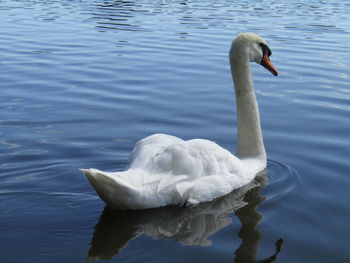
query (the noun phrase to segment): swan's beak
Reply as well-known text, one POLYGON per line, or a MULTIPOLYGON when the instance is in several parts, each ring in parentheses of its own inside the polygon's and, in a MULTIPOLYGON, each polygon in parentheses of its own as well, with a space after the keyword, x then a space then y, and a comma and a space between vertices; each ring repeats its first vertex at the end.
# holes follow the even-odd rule
POLYGON ((278 72, 274 65, 272 63, 268 55, 269 54, 264 54, 262 59, 261 61, 261 65, 263 66, 267 69, 275 76, 279 75, 278 74, 278 72))

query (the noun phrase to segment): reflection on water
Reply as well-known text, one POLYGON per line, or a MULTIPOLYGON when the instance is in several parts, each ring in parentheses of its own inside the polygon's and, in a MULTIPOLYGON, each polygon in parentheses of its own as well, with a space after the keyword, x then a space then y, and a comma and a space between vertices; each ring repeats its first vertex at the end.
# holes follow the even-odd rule
POLYGON ((260 190, 264 187, 267 181, 267 177, 266 172, 263 172, 250 184, 233 192, 225 197, 217 199, 211 202, 192 207, 168 207, 155 209, 136 211, 113 210, 106 206, 95 229, 92 240, 90 249, 88 253, 88 258, 97 260, 102 259, 109 259, 115 255, 119 254, 129 241, 138 236, 143 234, 156 239, 167 238, 185 245, 210 246, 211 242, 208 238, 233 222, 230 215, 234 213, 241 223, 241 229, 239 233, 239 237, 242 241, 240 247, 235 251, 236 256, 234 262, 238 263, 269 262, 274 261, 281 248, 282 241, 281 239, 276 242, 276 252, 271 256, 261 261, 256 260, 261 233, 256 228, 263 216, 257 212, 257 208, 266 198, 260 194, 260 190))
MULTIPOLYGON (((339 32, 346 33, 345 29, 331 24, 326 18, 321 24, 320 20, 306 22, 302 19, 295 20, 295 17, 315 16, 319 19, 336 15, 342 15, 342 7, 338 4, 330 3, 331 8, 322 8, 323 3, 309 5, 305 4, 302 8, 286 8, 287 3, 283 4, 277 4, 266 6, 266 4, 261 2, 241 1, 221 1, 217 2, 183 1, 171 1, 171 3, 154 1, 121 1, 109 0, 91 4, 95 9, 91 12, 97 24, 96 27, 102 31, 107 30, 149 32, 153 32, 159 30, 164 30, 164 24, 168 29, 178 31, 181 27, 183 33, 187 34, 188 29, 210 30, 211 28, 220 26, 230 28, 233 23, 240 25, 249 23, 252 19, 257 20, 261 19, 266 22, 266 16, 270 16, 278 19, 282 17, 286 21, 283 27, 287 30, 296 30, 313 34, 319 34, 323 32, 339 32), (160 16, 156 18, 163 26, 152 24, 156 16, 160 16), (172 19, 164 18, 164 13, 168 17, 172 17, 172 19), (176 23, 177 28, 170 24, 176 23), (293 14, 293 19, 287 19, 293 14), (221 10, 219 15, 216 10, 221 10)), ((254 31, 260 30, 266 33, 266 24, 260 26, 257 23, 248 29, 254 31)))
POLYGON ((244 200, 247 204, 243 207, 236 211, 235 214, 238 218, 241 223, 241 228, 238 234, 242 241, 240 246, 235 253, 236 257, 234 262, 239 263, 246 263, 265 262, 263 263, 273 262, 280 251, 282 243, 283 243, 282 239, 277 240, 275 245, 276 247, 276 252, 271 256, 265 259, 257 261, 256 259, 259 247, 259 243, 261 236, 261 232, 258 230, 256 228, 263 216, 257 212, 257 208, 266 198, 258 193, 263 186, 259 186, 252 189, 245 194, 244 200))
POLYGON ((135 14, 142 15, 149 14, 151 13, 147 10, 142 9, 142 5, 138 5, 131 1, 106 1, 103 3, 98 3, 92 4, 96 7, 96 11, 92 12, 93 17, 97 20, 97 25, 96 27, 102 30, 105 29, 110 29, 132 31, 150 31, 144 26, 138 25, 138 21, 132 21, 135 14))

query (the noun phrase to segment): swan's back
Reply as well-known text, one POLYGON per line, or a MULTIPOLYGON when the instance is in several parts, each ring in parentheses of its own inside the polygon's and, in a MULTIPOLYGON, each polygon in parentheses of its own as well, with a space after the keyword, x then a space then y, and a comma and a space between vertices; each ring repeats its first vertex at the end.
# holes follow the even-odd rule
POLYGON ((154 134, 138 141, 135 146, 129 158, 130 168, 136 169, 137 168, 141 168, 145 167, 147 163, 149 163, 152 159, 166 148, 171 145, 183 142, 183 140, 177 137, 169 135, 163 134, 154 134))

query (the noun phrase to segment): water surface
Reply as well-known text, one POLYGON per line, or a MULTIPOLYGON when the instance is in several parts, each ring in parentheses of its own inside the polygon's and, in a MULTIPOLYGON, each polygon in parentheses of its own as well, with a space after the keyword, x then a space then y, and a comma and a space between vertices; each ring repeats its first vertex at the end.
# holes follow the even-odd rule
POLYGON ((0 2, 1 21, 0 34, 0 76, 1 80, 0 115, 0 257, 2 262, 80 262, 103 259, 113 262, 279 262, 348 262, 350 258, 349 245, 349 208, 350 104, 349 84, 350 72, 348 47, 350 42, 349 14, 350 6, 346 1, 313 1, 306 3, 299 1, 52 1, 22 1, 6 0, 0 2), (219 200, 193 208, 167 208, 141 212, 123 212, 110 210, 98 197, 78 168, 93 167, 113 171, 127 168, 129 154, 137 140, 157 132, 175 135, 184 139, 199 138, 209 139, 234 152, 236 128, 235 102, 227 55, 232 39, 238 32, 257 32, 267 40, 273 53, 272 59, 281 74, 276 78, 258 65, 252 65, 266 148, 269 160, 267 171, 249 186, 219 200))

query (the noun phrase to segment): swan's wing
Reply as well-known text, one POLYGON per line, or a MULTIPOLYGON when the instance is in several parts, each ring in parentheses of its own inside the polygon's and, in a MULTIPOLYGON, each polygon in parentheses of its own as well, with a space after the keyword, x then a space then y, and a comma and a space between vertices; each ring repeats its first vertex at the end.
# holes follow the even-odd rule
POLYGON ((148 164, 147 168, 149 176, 158 178, 157 187, 157 191, 160 195, 175 192, 180 196, 183 201, 191 200, 192 203, 196 203, 221 196, 230 192, 234 189, 248 183, 243 175, 242 162, 228 151, 211 141, 195 139, 171 145, 165 149, 148 164))
POLYGON ((135 169, 143 169, 146 165, 148 163, 155 157, 170 145, 178 143, 183 142, 183 140, 177 137, 164 134, 154 134, 138 141, 135 146, 133 150, 129 159, 130 164, 130 168, 135 169))

